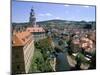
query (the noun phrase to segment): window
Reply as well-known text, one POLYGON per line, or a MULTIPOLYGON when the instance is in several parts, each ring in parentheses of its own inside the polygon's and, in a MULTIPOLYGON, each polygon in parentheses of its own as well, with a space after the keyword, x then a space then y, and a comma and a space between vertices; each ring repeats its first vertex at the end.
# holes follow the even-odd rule
POLYGON ((25 41, 24 37, 22 40, 25 41))
POLYGON ((30 30, 27 31, 30 32, 30 30))
POLYGON ((26 39, 30 38, 28 37, 30 36, 26 36, 26 39))
POLYGON ((17 54, 16 53, 15 58, 19 58, 19 55, 17 54))
POLYGON ((12 44, 15 44, 15 41, 13 39, 12 44))
POLYGON ((20 69, 20 65, 17 65, 17 69, 19 70, 20 69))

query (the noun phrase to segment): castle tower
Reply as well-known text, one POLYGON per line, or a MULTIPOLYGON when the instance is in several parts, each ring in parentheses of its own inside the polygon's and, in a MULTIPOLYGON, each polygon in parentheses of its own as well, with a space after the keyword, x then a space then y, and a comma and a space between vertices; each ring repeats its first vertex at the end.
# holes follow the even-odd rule
POLYGON ((26 31, 27 31, 33 34, 33 35, 35 39, 35 41, 37 41, 41 39, 44 39, 45 37, 45 30, 41 27, 36 24, 36 19, 35 15, 34 10, 35 9, 31 8, 30 15, 29 23, 30 23, 29 27, 27 27, 26 31))
POLYGON ((36 25, 36 19, 35 15, 34 10, 35 9, 31 8, 30 17, 29 22, 31 27, 37 26, 36 25))

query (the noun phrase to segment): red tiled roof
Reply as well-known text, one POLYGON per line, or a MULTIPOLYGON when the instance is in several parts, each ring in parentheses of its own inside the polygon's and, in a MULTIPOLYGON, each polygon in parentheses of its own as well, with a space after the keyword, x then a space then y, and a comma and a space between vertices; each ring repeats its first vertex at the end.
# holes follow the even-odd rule
POLYGON ((16 46, 22 46, 26 44, 29 40, 31 38, 29 38, 31 34, 30 32, 25 31, 23 32, 17 32, 13 34, 12 39, 13 44, 11 45, 16 46), (28 36, 29 36, 29 37, 28 38, 28 36))
POLYGON ((28 27, 26 30, 26 31, 31 32, 45 32, 45 30, 41 27, 28 27))

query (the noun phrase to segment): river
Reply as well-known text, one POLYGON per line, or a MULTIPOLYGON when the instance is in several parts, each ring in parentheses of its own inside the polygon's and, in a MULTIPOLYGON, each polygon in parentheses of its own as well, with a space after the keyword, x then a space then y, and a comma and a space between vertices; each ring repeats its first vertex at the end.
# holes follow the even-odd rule
MULTIPOLYGON (((56 71, 66 71, 70 70, 70 66, 68 62, 67 55, 67 51, 65 50, 61 50, 65 52, 59 52, 57 53, 56 62, 56 68, 55 66, 56 71)), ((56 44, 57 46, 59 39, 52 39, 54 40, 54 44, 56 44)), ((63 47, 62 49, 64 49, 63 47)))

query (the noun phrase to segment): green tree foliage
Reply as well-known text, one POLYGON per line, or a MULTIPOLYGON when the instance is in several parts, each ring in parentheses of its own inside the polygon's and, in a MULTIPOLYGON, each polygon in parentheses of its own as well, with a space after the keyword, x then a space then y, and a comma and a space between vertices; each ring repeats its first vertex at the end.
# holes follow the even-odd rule
POLYGON ((52 41, 51 37, 47 37, 46 39, 43 39, 35 43, 35 47, 38 49, 40 49, 42 53, 46 53, 48 51, 52 52, 53 48, 52 45, 52 41))
POLYGON ((52 69, 50 65, 49 60, 48 61, 49 56, 53 49, 52 46, 52 39, 50 37, 46 37, 48 38, 41 40, 37 42, 35 42, 35 48, 36 46, 35 52, 33 58, 31 71, 34 72, 48 72, 52 71, 52 69))

